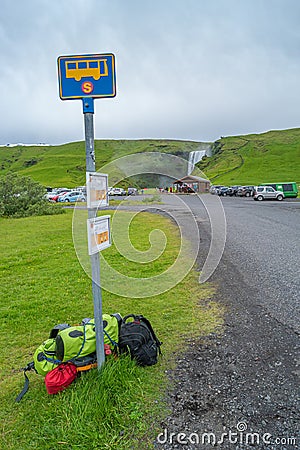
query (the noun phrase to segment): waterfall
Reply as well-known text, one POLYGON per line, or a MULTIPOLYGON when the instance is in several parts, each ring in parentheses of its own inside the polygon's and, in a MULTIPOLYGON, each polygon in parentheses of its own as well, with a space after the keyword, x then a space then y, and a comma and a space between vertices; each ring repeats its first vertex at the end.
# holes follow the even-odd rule
POLYGON ((190 152, 189 156, 188 165, 188 171, 187 175, 190 175, 193 171, 196 163, 198 163, 205 155, 210 156, 211 156, 211 144, 207 143, 203 143, 199 145, 198 150, 190 152))

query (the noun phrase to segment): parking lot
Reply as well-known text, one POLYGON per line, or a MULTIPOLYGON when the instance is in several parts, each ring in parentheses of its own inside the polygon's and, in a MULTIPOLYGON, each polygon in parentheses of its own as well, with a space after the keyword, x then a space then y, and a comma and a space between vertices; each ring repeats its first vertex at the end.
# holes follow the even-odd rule
POLYGON ((218 185, 211 185, 209 191, 213 195, 217 195, 221 197, 251 197, 258 201, 273 200, 282 201, 287 198, 296 198, 299 190, 296 182, 281 182, 271 183, 270 182, 257 185, 234 185, 230 186, 218 185))

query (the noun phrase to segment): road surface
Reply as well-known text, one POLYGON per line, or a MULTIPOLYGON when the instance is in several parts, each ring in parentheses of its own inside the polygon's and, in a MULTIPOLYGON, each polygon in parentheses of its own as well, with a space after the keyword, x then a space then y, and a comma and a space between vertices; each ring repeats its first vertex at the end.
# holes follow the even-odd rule
MULTIPOLYGON (((171 449, 198 449, 215 447, 225 449, 299 449, 299 377, 300 373, 299 342, 299 278, 300 202, 295 201, 273 202, 258 202, 244 198, 223 198, 222 202, 227 220, 226 244, 220 263, 211 278, 218 288, 215 298, 226 310, 224 327, 220 333, 190 341, 188 352, 178 360, 177 368, 169 373, 175 388, 169 393, 170 416, 161 423, 162 433, 156 443, 156 448, 171 449)), ((196 196, 185 196, 185 201, 193 212, 199 224, 201 240, 198 264, 202 266, 209 244, 209 228, 208 215, 196 196)), ((177 208, 171 195, 163 196, 164 208, 170 211, 177 208)), ((206 199, 209 203, 209 194, 206 199)))

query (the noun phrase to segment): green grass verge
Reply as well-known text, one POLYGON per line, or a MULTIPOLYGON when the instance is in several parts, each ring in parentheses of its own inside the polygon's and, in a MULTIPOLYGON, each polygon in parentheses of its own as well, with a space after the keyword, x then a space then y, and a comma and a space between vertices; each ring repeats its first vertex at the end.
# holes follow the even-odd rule
MULTIPOLYGON (((176 356, 185 349, 189 338, 214 331, 222 322, 222 311, 212 300, 214 286, 198 284, 196 273, 192 272, 179 284, 169 291, 155 297, 144 299, 123 298, 103 290, 103 312, 110 313, 118 311, 123 315, 133 312, 143 314, 150 319, 162 343, 163 356, 156 366, 145 368, 138 367, 126 357, 108 360, 101 372, 94 370, 82 376, 65 391, 55 396, 47 395, 42 377, 30 372, 30 390, 18 405, 13 401, 23 386, 23 374, 18 370, 31 360, 36 347, 48 337, 49 330, 57 323, 65 322, 73 324, 80 322, 82 317, 93 317, 91 281, 78 262, 72 240, 72 211, 68 210, 65 215, 16 219, 0 219, 1 229, 1 292, 0 296, 1 340, 0 358, 1 376, 1 448, 8 450, 47 449, 150 449, 160 428, 160 420, 167 412, 164 397, 168 382, 165 371, 174 366, 176 356)), ((152 214, 142 213, 137 215, 129 227, 133 242, 140 251, 149 247, 148 235, 153 229, 162 228, 168 239, 166 250, 167 255, 143 268, 143 272, 151 276, 167 268, 178 251, 178 231, 168 219, 152 214)), ((125 266, 123 260, 113 246, 104 252, 113 262, 116 268, 125 266)), ((128 265, 128 274, 139 274, 135 264, 128 265)))
POLYGON ((156 193, 153 195, 149 195, 145 196, 142 200, 134 200, 134 197, 129 198, 131 199, 126 199, 126 203, 124 203, 124 205, 131 206, 137 205, 154 204, 152 205, 159 204, 163 204, 161 196, 156 193))

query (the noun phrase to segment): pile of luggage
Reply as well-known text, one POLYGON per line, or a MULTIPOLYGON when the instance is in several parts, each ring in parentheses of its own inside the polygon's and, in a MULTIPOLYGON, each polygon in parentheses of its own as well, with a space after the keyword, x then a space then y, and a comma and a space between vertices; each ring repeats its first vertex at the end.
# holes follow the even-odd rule
MULTIPOLYGON (((28 390, 29 382, 26 372, 33 369, 39 374, 45 377, 45 383, 48 394, 54 394, 63 390, 73 382, 81 372, 97 367, 95 323, 93 319, 85 318, 79 325, 73 326, 63 323, 53 327, 48 338, 36 350, 32 360, 24 369, 25 383, 22 391, 15 400, 19 402, 28 390)), ((161 344, 156 335, 149 320, 143 316, 131 314, 122 318, 120 314, 116 313, 111 315, 107 314, 102 315, 103 325, 104 351, 106 356, 111 355, 117 356, 123 353, 128 353, 140 366, 150 366, 157 363, 161 344)))

